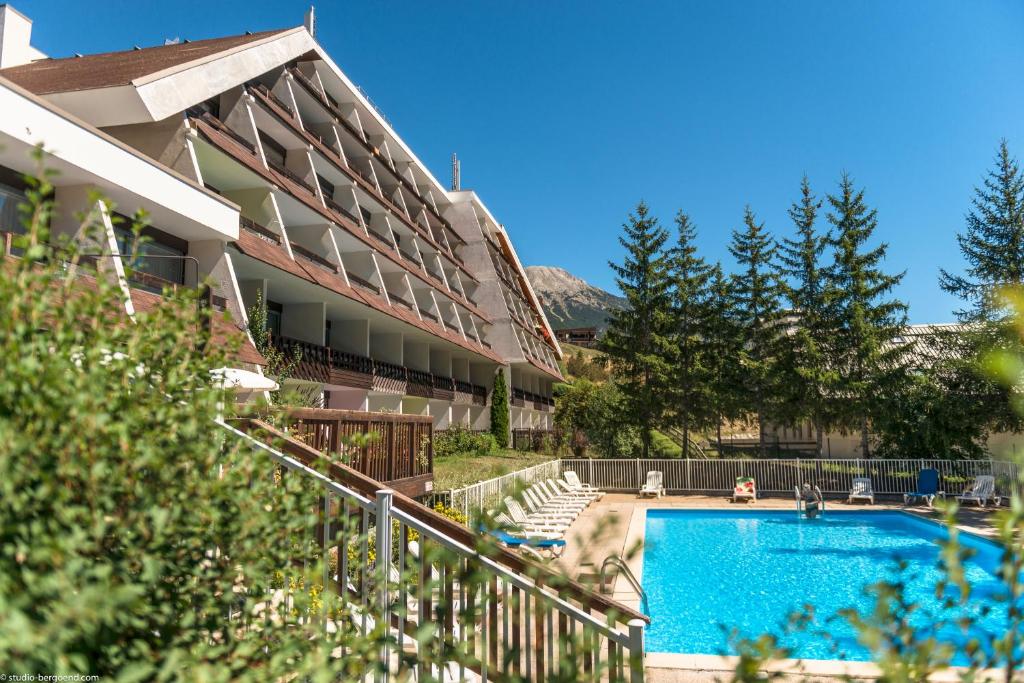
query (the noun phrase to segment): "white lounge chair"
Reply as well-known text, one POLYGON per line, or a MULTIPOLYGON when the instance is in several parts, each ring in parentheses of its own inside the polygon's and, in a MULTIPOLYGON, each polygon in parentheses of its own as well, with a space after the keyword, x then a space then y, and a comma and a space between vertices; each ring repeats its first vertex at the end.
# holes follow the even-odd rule
POLYGON ((875 505, 875 496, 871 479, 866 477, 858 477, 853 479, 847 502, 852 503, 858 500, 866 500, 875 505))
POLYGON ((991 500, 998 507, 1001 502, 1001 498, 995 494, 995 479, 993 475, 978 475, 973 484, 966 489, 961 495, 956 496, 957 500, 963 502, 974 501, 979 507, 985 505, 987 500, 991 500))
POLYGON ((528 538, 545 539, 561 539, 564 534, 559 532, 551 531, 542 531, 530 530, 532 527, 525 528, 517 524, 505 513, 498 513, 494 518, 495 521, 511 533, 528 538))
POLYGON ((568 485, 574 490, 590 493, 598 494, 603 497, 604 492, 588 484, 583 484, 575 471, 565 471, 563 474, 563 478, 568 485))
POLYGON ((600 499, 604 496, 604 492, 585 491, 573 489, 565 480, 559 479, 558 480, 548 479, 548 485, 554 487, 563 494, 572 496, 581 500, 595 501, 600 499))
POLYGON ((537 531, 545 531, 564 532, 572 522, 572 518, 546 516, 548 515, 528 515, 518 501, 510 497, 505 497, 505 504, 509 514, 514 523, 525 529, 537 531))
POLYGON ((740 500, 749 501, 756 501, 757 497, 757 491, 755 479, 753 477, 736 477, 733 495, 733 501, 736 502, 740 500))
POLYGON ((663 484, 663 473, 660 471, 648 471, 646 483, 642 486, 638 495, 642 497, 650 495, 660 498, 664 495, 665 491, 663 484))
POLYGON ((535 482, 533 488, 550 503, 560 504, 567 507, 578 507, 582 509, 588 505, 591 499, 573 494, 569 494, 563 491, 558 487, 552 484, 549 480, 535 482))
POLYGON ((539 486, 553 497, 558 499, 576 503, 581 503, 587 507, 596 497, 592 494, 565 490, 554 480, 550 478, 549 479, 538 482, 539 486))
POLYGON ((535 485, 523 491, 522 497, 530 514, 539 515, 555 515, 575 519, 585 506, 578 503, 574 503, 553 499, 535 485))

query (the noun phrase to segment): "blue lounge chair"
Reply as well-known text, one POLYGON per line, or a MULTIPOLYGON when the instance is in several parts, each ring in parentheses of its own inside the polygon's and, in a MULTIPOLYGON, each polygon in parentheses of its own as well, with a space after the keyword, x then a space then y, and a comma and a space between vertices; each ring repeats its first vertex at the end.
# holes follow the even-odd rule
POLYGON ((482 530, 489 534, 507 547, 516 549, 527 548, 538 550, 546 550, 551 552, 551 554, 557 556, 566 547, 566 540, 559 538, 534 538, 515 535, 500 529, 493 529, 489 530, 481 528, 482 530))
POLYGON ((924 499, 930 507, 937 496, 938 497, 945 498, 945 492, 939 490, 939 472, 935 469, 929 468, 920 470, 918 477, 917 489, 913 492, 904 494, 904 505, 908 505, 913 501, 917 499, 924 499))

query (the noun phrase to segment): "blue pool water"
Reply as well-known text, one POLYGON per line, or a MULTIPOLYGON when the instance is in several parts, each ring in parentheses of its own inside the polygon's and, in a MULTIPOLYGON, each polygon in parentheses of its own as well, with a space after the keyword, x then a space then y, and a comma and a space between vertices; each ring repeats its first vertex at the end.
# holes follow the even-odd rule
MULTIPOLYGON (((868 659, 868 653, 856 642, 854 630, 841 620, 825 621, 842 608, 854 607, 867 615, 874 602, 862 591, 866 585, 895 576, 893 572, 897 557, 909 563, 909 573, 918 576, 908 584, 907 595, 927 608, 940 609, 933 592, 940 573, 936 565, 940 551, 936 541, 946 537, 943 526, 900 512, 827 512, 823 518, 808 521, 793 511, 732 511, 648 510, 642 581, 648 595, 651 623, 645 635, 648 652, 703 654, 734 654, 723 626, 752 637, 769 632, 779 634, 787 616, 807 603, 815 605, 815 626, 804 632, 783 636, 782 643, 795 648, 794 656, 812 659, 868 659), (837 639, 834 645, 818 634, 824 628, 837 639)), ((962 542, 978 551, 966 570, 976 598, 992 595, 999 587, 993 573, 999 558, 999 546, 979 537, 961 533, 962 542)), ((998 632, 1006 617, 1001 604, 985 600, 995 611, 982 622, 986 631, 998 632)), ((964 637, 953 632, 947 636, 954 642, 964 637)))

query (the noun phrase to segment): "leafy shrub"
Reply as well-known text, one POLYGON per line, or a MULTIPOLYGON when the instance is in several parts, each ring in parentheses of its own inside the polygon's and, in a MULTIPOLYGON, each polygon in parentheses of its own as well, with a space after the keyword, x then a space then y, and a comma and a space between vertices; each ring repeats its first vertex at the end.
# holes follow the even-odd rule
POLYGON ((446 506, 443 502, 438 502, 433 506, 435 511, 451 520, 464 525, 468 524, 468 518, 463 512, 455 508, 446 506))
POLYGON ((477 433, 460 425, 456 425, 436 433, 434 437, 434 457, 440 459, 460 455, 486 456, 498 449, 494 435, 490 433, 477 433))
MULTIPOLYGON (((311 584, 294 565, 295 540, 308 530, 317 499, 296 477, 277 478, 266 454, 243 447, 212 422, 230 400, 212 379, 211 371, 229 362, 225 350, 206 344, 210 309, 201 306, 197 291, 166 291, 161 305, 127 319, 118 285, 101 272, 89 271, 74 246, 50 247, 46 218, 52 210, 52 187, 45 181, 32 181, 27 210, 27 235, 17 240, 24 257, 0 261, 0 530, 0 662, 16 663, 19 674, 84 674, 120 680, 271 680, 287 678, 349 679, 362 676, 380 643, 346 628, 327 635, 309 620, 265 619, 268 593, 311 584), (264 624, 257 630, 230 627, 228 616, 264 624)), ((318 591, 298 591, 287 601, 292 610, 312 610, 318 591)), ((90 218, 84 233, 98 230, 90 218)))

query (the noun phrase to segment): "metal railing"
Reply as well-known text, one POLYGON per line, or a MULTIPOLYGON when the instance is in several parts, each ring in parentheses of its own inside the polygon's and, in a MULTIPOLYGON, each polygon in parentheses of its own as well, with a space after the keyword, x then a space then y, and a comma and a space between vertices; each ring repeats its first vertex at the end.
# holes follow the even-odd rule
POLYGON ((558 459, 547 462, 490 479, 465 487, 448 491, 448 505, 460 510, 468 517, 472 519, 489 510, 498 509, 505 497, 518 492, 522 487, 537 481, 559 477, 561 473, 561 467, 558 459))
MULTIPOLYGON (((266 597, 267 618, 322 628, 325 635, 344 627, 380 643, 374 658, 387 670, 374 672, 372 666, 363 680, 428 680, 449 681, 558 680, 568 664, 587 680, 642 683, 645 616, 505 549, 483 545, 474 533, 364 476, 336 464, 323 465, 317 452, 262 423, 244 419, 235 426, 217 423, 244 448, 270 457, 269 476, 316 502, 315 521, 293 547, 306 549, 283 568, 283 586, 266 597), (320 601, 309 598, 322 587, 320 601)), ((235 629, 260 628, 246 614, 227 613, 235 629)))
MULTIPOLYGON (((624 577, 637 594, 641 601, 642 609, 645 614, 649 614, 649 602, 648 595, 640 582, 636 577, 627 564, 618 555, 611 555, 606 558, 601 566, 598 581, 598 585, 603 592, 608 592, 606 589, 606 581, 609 567, 613 568, 624 577)), ((611 578, 614 580, 614 574, 611 578)))
POLYGON ((524 485, 551 477, 556 478, 566 471, 575 471, 582 482, 606 491, 635 492, 645 483, 647 471, 662 471, 665 489, 670 492, 712 495, 727 494, 733 490, 737 476, 747 476, 755 478, 759 494, 791 496, 794 489, 806 483, 819 487, 822 493, 835 496, 849 494, 854 477, 870 477, 876 495, 898 496, 915 489, 919 470, 933 467, 940 472, 940 487, 949 495, 960 494, 979 475, 995 475, 997 493, 1004 496, 1015 492, 1023 494, 1020 467, 1013 462, 985 460, 906 459, 902 460, 820 460, 816 459, 768 460, 742 459, 733 460, 693 459, 570 459, 555 460, 447 492, 449 504, 470 516, 498 508, 505 497, 524 485))
POLYGON ((666 491, 681 493, 718 494, 732 492, 737 477, 754 477, 759 493, 790 495, 795 487, 808 483, 818 486, 824 494, 841 495, 849 493, 854 477, 870 477, 876 494, 896 496, 915 489, 919 470, 932 467, 940 472, 940 487, 948 494, 961 493, 978 475, 991 474, 996 477, 998 492, 1006 494, 1020 486, 1018 466, 1012 462, 983 460, 904 459, 895 460, 874 459, 565 459, 561 460, 561 471, 571 470, 576 472, 583 482, 607 491, 636 491, 645 483, 647 471, 662 471, 666 491))

